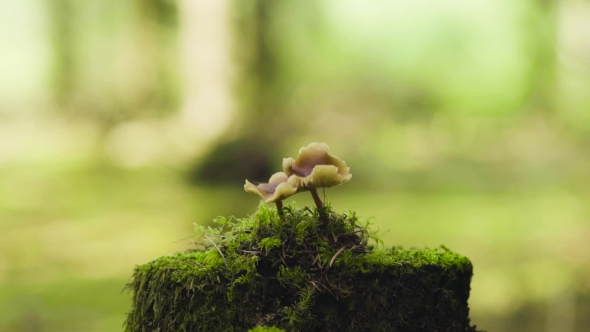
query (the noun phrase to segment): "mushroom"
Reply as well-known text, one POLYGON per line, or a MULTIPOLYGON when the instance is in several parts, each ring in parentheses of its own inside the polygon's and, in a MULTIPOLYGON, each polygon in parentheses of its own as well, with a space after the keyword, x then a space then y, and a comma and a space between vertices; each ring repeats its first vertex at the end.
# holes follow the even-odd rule
POLYGON ((350 180, 352 176, 349 169, 344 161, 328 152, 329 148, 326 143, 319 143, 313 142, 306 147, 302 147, 299 151, 298 159, 288 158, 283 159, 283 170, 288 177, 288 182, 299 191, 309 190, 318 208, 322 208, 323 204, 317 193, 317 188, 323 188, 330 187, 341 184, 350 180))
POLYGON ((271 176, 268 183, 263 183, 256 185, 246 180, 244 187, 245 191, 259 196, 266 203, 275 202, 279 216, 283 215, 282 209, 283 207, 282 200, 296 193, 297 193, 297 187, 288 182, 288 176, 283 172, 278 172, 271 176))

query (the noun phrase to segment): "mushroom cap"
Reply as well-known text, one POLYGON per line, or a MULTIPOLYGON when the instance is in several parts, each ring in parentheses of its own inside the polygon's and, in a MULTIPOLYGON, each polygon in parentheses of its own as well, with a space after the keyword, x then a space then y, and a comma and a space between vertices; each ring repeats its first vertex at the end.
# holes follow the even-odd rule
POLYGON ((278 200, 282 200, 296 193, 298 189, 288 182, 289 177, 283 172, 279 172, 272 175, 268 183, 263 183, 256 185, 246 180, 244 187, 244 191, 257 195, 266 203, 275 202, 278 200))
POLYGON ((289 176, 288 182, 297 187, 299 191, 307 190, 315 188, 335 186, 348 181, 351 179, 350 169, 343 160, 329 153, 329 146, 325 143, 319 143, 313 142, 306 147, 302 147, 299 151, 298 159, 288 158, 283 159, 283 167, 285 174, 289 176))

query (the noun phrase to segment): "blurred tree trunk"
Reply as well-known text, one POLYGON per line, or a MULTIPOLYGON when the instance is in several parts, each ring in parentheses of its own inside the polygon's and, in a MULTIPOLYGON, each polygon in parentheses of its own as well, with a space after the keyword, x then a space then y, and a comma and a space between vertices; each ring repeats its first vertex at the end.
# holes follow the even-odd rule
POLYGON ((534 111, 540 111, 544 113, 554 113, 556 109, 557 69, 557 31, 558 27, 557 16, 558 3, 557 0, 538 0, 538 5, 541 11, 541 17, 537 20, 534 33, 530 34, 536 36, 536 53, 534 70, 531 77, 531 84, 533 107, 534 111))
POLYGON ((178 73, 178 41, 179 15, 177 6, 173 1, 161 0, 138 0, 134 2, 136 17, 133 26, 137 37, 136 41, 137 51, 136 56, 142 63, 143 67, 136 72, 137 76, 135 96, 135 100, 129 105, 129 109, 133 111, 134 115, 140 117, 146 113, 153 116, 162 116, 178 110, 180 102, 180 88, 178 73))
POLYGON ((190 140, 199 143, 211 141, 226 131, 234 112, 231 82, 233 70, 231 58, 231 38, 229 0, 210 1, 206 0, 181 0, 179 4, 181 18, 180 41, 183 58, 184 97, 182 111, 180 115, 181 125, 185 128, 190 140))
POLYGON ((203 160, 192 175, 193 180, 199 182, 222 183, 243 183, 244 179, 259 181, 266 181, 271 174, 281 169, 281 161, 277 151, 281 144, 289 135, 288 119, 284 117, 285 92, 281 87, 281 69, 276 47, 273 38, 277 32, 273 30, 273 19, 276 19, 276 8, 280 3, 273 1, 255 0, 257 1, 232 1, 235 24, 233 28, 235 50, 234 55, 239 68, 236 86, 236 96, 239 112, 228 133, 203 160))
MULTIPOLYGON (((235 55, 240 66, 237 87, 241 111, 241 116, 239 130, 247 137, 251 136, 260 137, 266 141, 275 142, 278 147, 297 131, 288 111, 288 103, 295 84, 289 81, 285 74, 289 59, 280 52, 282 33, 277 30, 280 25, 276 22, 281 20, 284 13, 289 12, 289 8, 298 3, 290 1, 281 2, 258 0, 247 3, 239 1, 234 1, 234 10, 238 17, 234 26, 236 37, 236 50, 235 55), (260 127, 265 127, 261 132, 260 127)), ((311 4, 306 7, 309 15, 313 15, 316 8, 311 4)))
POLYGON ((50 19, 53 49, 53 65, 51 73, 51 84, 53 91, 55 102, 62 112, 66 112, 70 103, 69 98, 74 88, 74 79, 76 75, 76 62, 74 40, 73 36, 75 15, 73 6, 75 1, 71 0, 51 0, 48 7, 48 11, 50 19))

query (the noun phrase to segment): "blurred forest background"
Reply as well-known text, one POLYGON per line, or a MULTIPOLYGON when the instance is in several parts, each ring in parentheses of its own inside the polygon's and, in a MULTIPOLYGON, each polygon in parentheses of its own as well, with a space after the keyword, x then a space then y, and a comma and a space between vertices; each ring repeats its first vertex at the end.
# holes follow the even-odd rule
MULTIPOLYGON (((441 243, 471 259, 475 267, 470 304, 473 323, 488 331, 590 331, 590 1, 577 0, 299 1, 164 0, 100 1, 52 0, 3 1, 0 13, 0 314, 0 331, 120 331, 130 303, 128 293, 121 292, 135 265, 189 247, 193 223, 208 223, 217 215, 247 216, 256 209, 258 198, 243 192, 244 179, 264 181, 281 167, 282 157, 296 157, 298 149, 312 141, 327 142, 334 153, 346 160, 354 176, 350 183, 326 191, 336 210, 353 210, 382 229, 386 246, 438 247, 441 243)), ((311 198, 296 195, 297 206, 311 205, 311 198)))

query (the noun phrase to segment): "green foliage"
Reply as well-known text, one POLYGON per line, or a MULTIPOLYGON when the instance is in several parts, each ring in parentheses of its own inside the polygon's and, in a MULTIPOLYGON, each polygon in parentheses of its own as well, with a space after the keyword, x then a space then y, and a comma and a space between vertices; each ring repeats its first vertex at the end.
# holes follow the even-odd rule
POLYGON ((313 293, 314 295, 314 289, 312 286, 308 286, 301 290, 299 296, 299 300, 291 306, 284 308, 286 318, 291 326, 294 326, 302 323, 303 322, 313 320, 314 316, 312 312, 312 308, 314 303, 313 293))
POLYGON ((301 266, 297 266, 290 268, 281 264, 279 267, 279 271, 277 275, 277 279, 281 284, 284 287, 301 288, 306 282, 306 272, 301 266))
POLYGON ((127 285, 133 292, 133 306, 125 324, 128 331, 243 331, 249 329, 260 331, 265 326, 293 331, 413 331, 416 324, 433 331, 474 331, 469 324, 467 303, 472 267, 469 260, 444 248, 419 250, 383 249, 375 232, 370 230, 368 221, 360 222, 354 212, 347 215, 334 213, 328 205, 322 212, 309 209, 296 210, 291 206, 284 208, 284 218, 262 203, 253 216, 242 219, 218 217, 214 227, 195 226, 197 240, 200 249, 161 258, 136 268, 133 280, 127 285))
POLYGON ((281 240, 278 238, 265 238, 260 241, 260 248, 265 252, 267 252, 272 249, 280 246, 281 244, 281 240))

